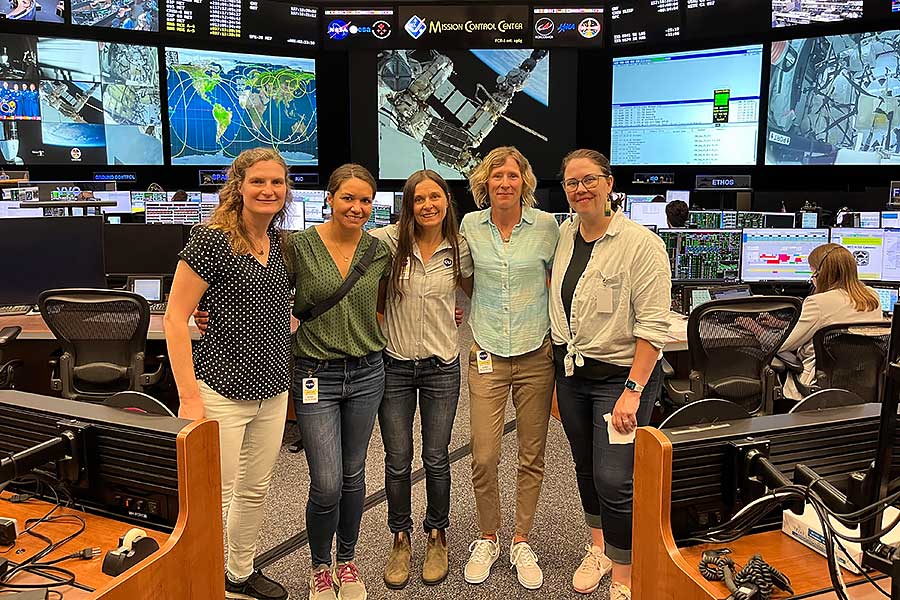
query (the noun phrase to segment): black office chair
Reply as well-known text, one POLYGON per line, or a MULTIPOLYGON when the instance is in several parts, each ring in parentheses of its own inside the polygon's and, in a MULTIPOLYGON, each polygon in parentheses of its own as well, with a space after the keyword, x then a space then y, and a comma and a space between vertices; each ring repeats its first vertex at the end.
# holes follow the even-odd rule
POLYGON ((21 327, 17 326, 8 326, 0 329, 0 389, 13 389, 15 386, 15 369, 21 366, 24 362, 20 359, 13 359, 3 363, 2 358, 3 351, 8 344, 14 340, 21 332, 21 327))
POLYGON ((865 403, 863 399, 853 392, 842 389, 833 388, 816 391, 794 405, 789 412, 791 413, 815 411, 824 409, 858 405, 865 403))
POLYGON ((671 414, 659 425, 659 429, 669 429, 680 427, 709 424, 751 418, 751 414, 743 407, 727 400, 717 399, 704 399, 684 405, 671 414))
MULTIPOLYGON (((883 384, 883 374, 886 364, 891 325, 888 321, 836 324, 819 329, 813 337, 816 366, 815 378, 812 384, 805 385, 795 378, 798 390, 805 396, 830 388, 837 388, 853 392, 865 402, 879 402, 883 384)), ((799 375, 803 370, 803 363, 795 356, 782 353, 778 355, 787 371, 799 375)))
POLYGON ((50 361, 54 369, 50 387, 69 399, 99 402, 120 391, 142 391, 144 387, 157 383, 163 374, 162 356, 159 368, 153 373, 144 373, 144 351, 150 316, 148 302, 141 296, 132 292, 95 289, 60 289, 46 291, 39 295, 38 305, 44 321, 62 346, 62 354, 57 361, 50 361))
POLYGON ((103 401, 103 405, 121 409, 123 410, 151 415, 175 417, 176 415, 166 406, 162 402, 143 392, 131 391, 124 391, 115 394, 103 401))
POLYGON ((802 303, 799 298, 775 296, 754 296, 710 301, 696 308, 690 315, 687 328, 691 372, 688 380, 673 380, 671 366, 666 370, 665 390, 676 408, 704 398, 721 398, 738 404, 752 414, 771 414, 775 399, 780 393, 780 387, 770 364, 776 353, 799 318, 802 303))

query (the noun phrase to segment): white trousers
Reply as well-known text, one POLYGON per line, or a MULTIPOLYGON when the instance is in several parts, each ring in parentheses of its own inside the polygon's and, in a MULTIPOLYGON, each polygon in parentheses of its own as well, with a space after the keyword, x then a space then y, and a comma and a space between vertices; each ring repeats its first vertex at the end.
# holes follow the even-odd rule
POLYGON ((264 501, 270 485, 271 475, 280 450, 286 418, 288 392, 260 401, 238 401, 226 398, 213 390, 202 381, 198 381, 206 417, 218 421, 219 427, 222 488, 222 507, 227 543, 227 574, 234 580, 240 581, 252 575, 258 531, 263 515, 264 501))

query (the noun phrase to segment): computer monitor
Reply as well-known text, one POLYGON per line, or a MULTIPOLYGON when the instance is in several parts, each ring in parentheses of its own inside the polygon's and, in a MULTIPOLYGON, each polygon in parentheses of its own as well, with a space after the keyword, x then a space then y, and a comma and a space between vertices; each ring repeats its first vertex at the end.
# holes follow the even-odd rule
POLYGON ((885 251, 884 229, 843 228, 832 228, 830 242, 843 246, 849 250, 856 261, 859 278, 865 280, 883 280, 883 262, 885 251))
POLYGON ((166 200, 172 202, 200 202, 202 198, 202 193, 199 191, 193 191, 178 190, 174 191, 170 191, 166 192, 166 200))
POLYGON ((104 267, 103 218, 98 217, 75 217, 0 219, 0 273, 6 274, 0 287, 0 304, 35 304, 40 293, 46 290, 61 288, 107 288, 104 267))
POLYGON ((745 282, 774 281, 808 281, 813 273, 808 263, 808 256, 813 249, 828 242, 829 234, 828 229, 744 229, 742 235, 741 280, 745 282))
POLYGON ((305 209, 304 202, 295 200, 292 200, 287 206, 283 228, 290 231, 301 231, 306 228, 305 215, 305 209))
POLYGON ((894 312, 894 307, 898 300, 898 288, 896 287, 871 286, 874 291, 878 294, 882 311, 890 314, 894 312))
POLYGON ((149 302, 162 302, 164 294, 163 291, 163 277, 159 276, 130 276, 127 281, 127 289, 142 296, 149 302))
POLYGON ((713 210, 691 210, 689 214, 689 220, 688 222, 690 226, 702 229, 717 229, 732 228, 734 227, 723 227, 723 211, 713 210))
POLYGON ((644 225, 653 225, 660 229, 664 229, 668 227, 666 211, 667 203, 656 203, 650 202, 648 203, 639 203, 631 205, 630 217, 632 221, 644 225))
POLYGON ((132 191, 131 193, 131 212, 144 212, 146 204, 149 202, 159 203, 167 200, 166 192, 132 191))
POLYGON ((623 194, 625 201, 623 205, 624 210, 631 211, 632 205, 640 203, 651 203, 659 195, 653 194, 623 194))
POLYGON ((818 228, 819 224, 819 214, 816 212, 800 212, 800 228, 807 228, 811 229, 818 228))
POLYGON ((834 227, 874 228, 878 228, 882 227, 881 218, 881 213, 877 211, 868 211, 864 212, 856 211, 841 211, 836 214, 834 218, 834 227))
POLYGON ((115 275, 162 275, 173 274, 178 261, 178 254, 183 248, 187 239, 185 226, 175 224, 127 224, 111 225, 104 225, 103 237, 105 249, 106 272, 115 275))
POLYGON ((741 242, 741 232, 737 230, 664 229, 658 231, 666 246, 672 270, 672 279, 678 281, 737 281, 740 270, 741 242))
POLYGON ((682 305, 686 314, 690 314, 693 310, 702 304, 714 300, 749 297, 753 294, 748 284, 737 284, 735 285, 687 285, 683 287, 682 305))
POLYGON ((131 193, 128 191, 96 191, 92 193, 97 200, 115 201, 116 205, 112 207, 100 207, 103 213, 131 213, 131 193))
POLYGON ((671 202, 677 200, 682 201, 690 205, 690 190, 667 190, 665 196, 667 202, 671 202))
MULTIPOLYGON (((60 435, 68 424, 85 433, 81 437, 79 481, 68 488, 77 504, 93 512, 134 523, 169 531, 175 525, 179 511, 177 447, 178 434, 190 422, 178 418, 148 415, 95 404, 27 393, 15 390, 0 390, 0 452, 5 457, 49 441, 60 435)), ((45 499, 54 500, 48 489, 45 499)), ((42 464, 35 470, 47 472, 42 464)), ((48 473, 55 476, 55 469, 48 473)))
POLYGON ((737 227, 742 229, 753 228, 795 228, 795 214, 791 213, 748 211, 738 211, 737 216, 737 227))
POLYGON ((900 211, 881 211, 881 226, 884 228, 900 228, 900 211))

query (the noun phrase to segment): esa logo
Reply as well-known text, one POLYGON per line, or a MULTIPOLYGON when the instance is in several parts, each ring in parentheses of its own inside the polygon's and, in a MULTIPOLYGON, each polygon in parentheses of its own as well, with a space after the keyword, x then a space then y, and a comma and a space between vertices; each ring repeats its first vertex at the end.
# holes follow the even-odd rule
POLYGON ((555 28, 555 23, 549 18, 543 17, 538 19, 534 27, 536 39, 553 39, 553 36, 555 28))
POLYGON ((413 39, 417 40, 427 31, 427 23, 417 15, 413 15, 406 23, 404 29, 413 39))

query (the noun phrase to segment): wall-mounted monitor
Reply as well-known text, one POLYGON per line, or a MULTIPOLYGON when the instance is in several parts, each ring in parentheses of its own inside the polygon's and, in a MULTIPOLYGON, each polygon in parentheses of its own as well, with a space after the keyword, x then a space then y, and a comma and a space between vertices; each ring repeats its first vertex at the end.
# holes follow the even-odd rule
POLYGON ((706 38, 721 37, 765 31, 769 28, 770 9, 767 3, 761 0, 685 0, 685 24, 682 34, 684 38, 706 38))
POLYGON ((771 15, 772 27, 776 28, 809 25, 826 25, 848 20, 861 19, 863 15, 864 0, 771 0, 771 15))
POLYGON ((830 232, 826 229, 744 229, 742 235, 741 280, 747 282, 754 281, 808 281, 813 273, 808 262, 808 256, 815 248, 828 242, 830 232))
POLYGON ((531 21, 527 4, 507 4, 483 3, 464 5, 433 4, 399 5, 398 10, 398 25, 401 30, 394 41, 397 48, 471 48, 530 47, 532 37, 529 30, 531 21))
POLYGON ((762 56, 762 45, 747 46, 618 58, 613 58, 611 161, 619 165, 752 165, 756 163, 762 56))
POLYGON ((262 146, 272 147, 278 150, 289 165, 318 165, 317 117, 315 60, 311 59, 243 54, 188 49, 166 48, 166 61, 172 165, 227 165, 244 150, 262 146))
POLYGON ((67 23, 66 14, 68 2, 64 0, 1 0, 0 5, 0 20, 7 21, 24 21, 54 23, 67 23))
POLYGON ((611 35, 612 46, 641 43, 657 43, 680 37, 681 23, 681 0, 623 0, 609 4, 609 19, 611 35))
POLYGON ((0 164, 30 165, 35 164, 162 164, 162 136, 159 91, 159 68, 156 47, 82 40, 0 34, 5 60, 0 57, 0 94, 6 97, 6 105, 0 112, 6 114, 0 123, 0 164))
POLYGON ((310 6, 277 0, 166 0, 166 16, 165 31, 178 34, 186 34, 194 37, 208 37, 222 41, 229 39, 239 39, 257 43, 269 43, 283 46, 289 45, 315 49, 319 37, 318 8, 310 6))
POLYGON ((603 46, 605 34, 604 6, 564 6, 549 5, 533 6, 531 39, 534 47, 561 47, 598 48, 603 46))
POLYGON ((896 102, 896 95, 891 85, 878 82, 877 73, 893 72, 900 68, 900 29, 873 33, 846 34, 773 42, 772 50, 765 160, 767 165, 819 165, 823 164, 860 165, 896 164, 900 158, 900 140, 885 111, 896 102))
MULTIPOLYGON (((497 146, 511 144, 525 150, 538 177, 551 177, 558 169, 558 160, 574 143, 574 122, 564 120, 562 85, 569 86, 564 77, 554 80, 555 74, 551 69, 551 55, 572 51, 558 50, 487 49, 483 50, 385 50, 377 55, 377 92, 371 100, 378 99, 378 162, 380 179, 406 179, 410 173, 423 168, 433 169, 447 179, 463 179, 469 175, 488 151, 497 146)), ((559 63, 552 62, 554 71, 559 63)))
MULTIPOLYGON (((78 25, 94 27, 104 27, 128 30, 159 32, 159 9, 158 0, 71 0, 71 21, 73 25, 78 25)), ((203 4, 191 2, 192 6, 203 6, 203 4)))
POLYGON ((400 36, 393 7, 358 7, 348 8, 324 8, 321 20, 323 47, 333 49, 390 48, 400 36))
POLYGON ((848 249, 856 260, 858 275, 861 280, 881 280, 883 276, 883 269, 885 234, 884 229, 841 228, 832 228, 830 242, 843 246, 848 249))

